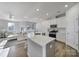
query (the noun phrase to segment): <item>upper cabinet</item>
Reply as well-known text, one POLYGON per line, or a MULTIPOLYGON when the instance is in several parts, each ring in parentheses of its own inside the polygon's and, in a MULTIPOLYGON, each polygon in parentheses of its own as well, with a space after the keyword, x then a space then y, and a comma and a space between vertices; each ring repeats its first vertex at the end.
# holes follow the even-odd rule
POLYGON ((58 21, 55 19, 51 19, 50 21, 50 25, 54 24, 58 24, 56 22, 58 21))
POLYGON ((37 31, 47 31, 50 27, 50 25, 57 24, 57 27, 60 28, 65 28, 66 26, 66 22, 65 17, 59 17, 61 18, 57 18, 49 20, 44 21, 36 24, 36 27, 37 31))
POLYGON ((57 18, 50 20, 50 25, 57 24, 57 27, 60 28, 66 28, 66 21, 65 16, 63 17, 57 18))
POLYGON ((58 28, 66 28, 66 21, 65 16, 63 17, 58 18, 57 17, 56 22, 58 26, 58 28))

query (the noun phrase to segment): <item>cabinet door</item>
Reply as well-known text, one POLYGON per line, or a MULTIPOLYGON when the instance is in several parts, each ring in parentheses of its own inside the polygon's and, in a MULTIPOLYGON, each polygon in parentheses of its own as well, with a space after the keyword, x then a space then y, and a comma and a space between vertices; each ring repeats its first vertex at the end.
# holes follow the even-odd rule
POLYGON ((56 22, 59 28, 65 28, 66 24, 66 22, 65 17, 61 17, 57 19, 56 18, 56 22))
POLYGON ((57 40, 65 43, 66 41, 65 42, 66 38, 66 33, 58 32, 57 35, 57 40))
POLYGON ((74 22, 71 18, 70 20, 67 20, 67 24, 66 35, 66 44, 74 48, 75 48, 75 44, 74 43, 75 39, 74 34, 75 33, 74 30, 74 22))
POLYGON ((66 12, 66 16, 67 24, 66 23, 67 28, 66 39, 66 43, 72 47, 78 50, 78 23, 79 19, 78 21, 79 11, 79 4, 78 4, 74 6, 66 12))
POLYGON ((76 16, 74 21, 74 19, 69 19, 68 18, 67 23, 66 36, 66 44, 67 44, 72 47, 78 50, 78 21, 76 16))

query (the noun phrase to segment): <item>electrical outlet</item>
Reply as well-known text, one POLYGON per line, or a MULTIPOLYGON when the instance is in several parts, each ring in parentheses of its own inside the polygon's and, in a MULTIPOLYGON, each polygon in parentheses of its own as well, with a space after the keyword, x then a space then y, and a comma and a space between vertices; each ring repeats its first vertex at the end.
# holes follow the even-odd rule
POLYGON ((52 45, 50 45, 50 48, 52 48, 52 45))

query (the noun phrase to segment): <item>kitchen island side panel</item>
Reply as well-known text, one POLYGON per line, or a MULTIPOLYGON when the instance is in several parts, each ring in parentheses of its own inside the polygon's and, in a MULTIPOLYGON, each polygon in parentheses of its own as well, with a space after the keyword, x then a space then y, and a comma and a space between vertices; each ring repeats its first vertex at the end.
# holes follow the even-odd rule
POLYGON ((42 47, 43 46, 41 46, 29 39, 28 40, 28 53, 29 55, 27 56, 32 57, 42 57, 43 55, 43 54, 42 51, 43 53, 42 47))

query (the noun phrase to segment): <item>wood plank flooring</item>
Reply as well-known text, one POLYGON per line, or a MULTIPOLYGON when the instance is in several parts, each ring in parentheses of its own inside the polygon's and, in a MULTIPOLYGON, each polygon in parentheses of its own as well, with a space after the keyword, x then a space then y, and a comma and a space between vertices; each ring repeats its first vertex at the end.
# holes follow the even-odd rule
POLYGON ((15 46, 10 47, 10 51, 9 52, 8 57, 28 57, 27 52, 27 48, 24 48, 25 43, 20 43, 22 44, 19 44, 15 46))
POLYGON ((55 57, 74 57, 78 56, 78 54, 76 50, 69 46, 64 44, 64 43, 57 41, 55 41, 55 57))
MULTIPOLYGON (((76 50, 70 47, 71 46, 66 46, 65 44, 58 41, 55 41, 55 57, 74 57, 79 56, 76 50)), ((25 46, 25 42, 18 44, 14 46, 11 46, 10 49, 8 56, 9 57, 28 57, 27 50, 28 49, 23 46, 25 46)), ((27 43, 27 42, 26 41, 26 43, 27 43)), ((52 48, 52 50, 53 50, 53 49, 52 48)))

